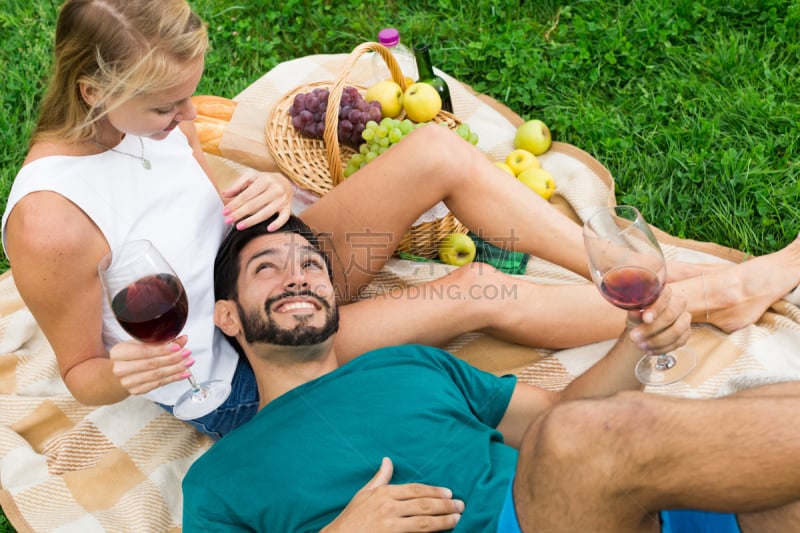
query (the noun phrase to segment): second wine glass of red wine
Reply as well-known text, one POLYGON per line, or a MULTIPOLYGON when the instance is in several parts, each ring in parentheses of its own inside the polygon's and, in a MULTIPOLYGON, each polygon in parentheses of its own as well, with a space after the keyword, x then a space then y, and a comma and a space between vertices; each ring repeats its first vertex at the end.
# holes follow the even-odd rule
MULTIPOLYGON (((661 248, 650 227, 638 210, 631 206, 616 206, 607 208, 600 208, 587 219, 582 228, 592 279, 602 295, 612 304, 622 309, 643 311, 657 300, 666 282, 666 262, 661 248)), ((690 348, 684 346, 674 351, 663 354, 645 354, 635 368, 637 379, 648 385, 664 385, 681 380, 693 370, 696 364, 696 356, 690 348)))

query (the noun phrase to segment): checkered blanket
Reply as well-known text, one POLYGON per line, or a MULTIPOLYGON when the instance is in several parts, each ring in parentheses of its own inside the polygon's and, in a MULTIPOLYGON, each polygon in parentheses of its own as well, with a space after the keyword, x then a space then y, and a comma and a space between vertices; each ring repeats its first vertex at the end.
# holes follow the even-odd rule
MULTIPOLYGON (((212 443, 147 400, 133 397, 114 405, 96 408, 79 405, 68 393, 59 375, 53 352, 16 291, 11 271, 0 278, 0 506, 19 532, 179 532, 181 521, 180 482, 189 465, 212 443)), ((800 374, 800 308, 780 301, 755 325, 728 336, 708 326, 696 326, 690 343, 700 355, 700 366, 686 381, 653 392, 708 398, 731 389, 800 374)), ((300 83, 335 78, 346 55, 310 56, 279 65, 235 98, 239 104, 220 144, 225 157, 209 157, 220 181, 230 180, 243 168, 275 169, 264 144, 264 127, 271 102, 300 83)), ((525 381, 556 389, 561 387, 597 360, 610 346, 610 341, 557 352, 525 348, 473 333, 454 340, 447 348, 475 365, 497 373, 515 372, 525 381)), ((574 147, 557 142, 540 160, 556 179, 558 192, 552 203, 578 221, 588 207, 614 202, 613 181, 607 170, 591 156, 574 147)), ((506 108, 444 75, 451 89, 456 114, 481 136, 479 147, 498 160, 509 152, 514 130, 521 119, 506 108)), ((443 265, 393 260, 369 289, 375 293, 397 284, 413 285, 445 274, 449 269, 443 265)), ((691 261, 742 261, 743 254, 711 244, 676 239, 662 233, 659 237, 669 258, 691 261)), ((583 283, 582 279, 554 265, 533 258, 524 277, 548 284, 583 283)), ((299 190, 299 202, 314 201, 299 190)))

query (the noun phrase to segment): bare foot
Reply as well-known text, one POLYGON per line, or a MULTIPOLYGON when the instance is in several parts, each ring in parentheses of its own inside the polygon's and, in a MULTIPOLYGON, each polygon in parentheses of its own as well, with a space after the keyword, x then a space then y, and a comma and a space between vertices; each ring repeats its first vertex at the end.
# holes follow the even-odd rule
POLYGON ((800 283, 800 236, 783 249, 768 255, 757 257, 722 270, 705 274, 705 285, 708 309, 708 320, 705 319, 705 311, 693 314, 697 321, 704 321, 715 325, 726 332, 732 332, 755 323, 771 305, 795 289, 800 283))

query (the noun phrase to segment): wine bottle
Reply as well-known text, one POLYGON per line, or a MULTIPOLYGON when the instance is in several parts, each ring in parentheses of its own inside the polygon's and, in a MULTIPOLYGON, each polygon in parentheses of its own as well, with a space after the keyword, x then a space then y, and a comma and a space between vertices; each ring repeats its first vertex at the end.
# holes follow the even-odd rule
POLYGON ((419 77, 418 81, 426 83, 434 87, 438 92, 442 100, 442 109, 452 113, 453 109, 448 85, 441 77, 435 74, 430 57, 428 45, 423 43, 414 45, 414 49, 419 77))

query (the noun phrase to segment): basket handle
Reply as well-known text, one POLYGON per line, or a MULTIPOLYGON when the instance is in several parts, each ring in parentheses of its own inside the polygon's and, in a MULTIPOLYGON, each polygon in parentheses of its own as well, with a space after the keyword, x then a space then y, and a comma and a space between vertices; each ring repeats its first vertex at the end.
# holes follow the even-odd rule
POLYGON ((356 47, 351 53, 338 77, 330 88, 325 118, 325 127, 323 136, 329 168, 331 175, 332 185, 336 186, 344 180, 338 135, 338 113, 343 90, 345 86, 347 77, 355 64, 362 55, 370 51, 378 53, 386 63, 394 81, 399 85, 404 92, 407 87, 406 80, 400 66, 389 49, 379 43, 371 42, 365 42, 356 47))

